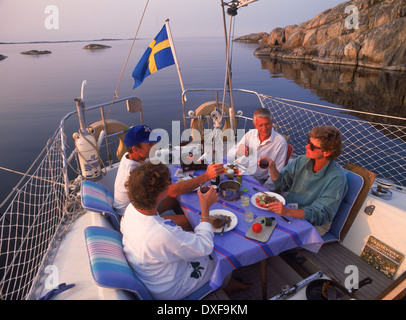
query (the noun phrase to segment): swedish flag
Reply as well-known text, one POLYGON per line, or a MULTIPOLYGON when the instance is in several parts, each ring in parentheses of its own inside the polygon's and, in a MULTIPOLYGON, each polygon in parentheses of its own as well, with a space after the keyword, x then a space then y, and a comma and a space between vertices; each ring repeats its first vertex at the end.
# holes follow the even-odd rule
POLYGON ((135 81, 133 89, 134 89, 140 85, 146 77, 163 68, 175 63, 172 53, 165 25, 151 43, 141 58, 134 70, 132 76, 135 81))

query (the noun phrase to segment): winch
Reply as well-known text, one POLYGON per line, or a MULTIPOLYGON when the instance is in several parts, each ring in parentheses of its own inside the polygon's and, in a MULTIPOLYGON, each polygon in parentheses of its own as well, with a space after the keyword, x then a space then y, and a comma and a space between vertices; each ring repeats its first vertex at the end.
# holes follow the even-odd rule
POLYGON ((385 200, 390 200, 392 197, 392 193, 390 190, 393 184, 393 182, 389 180, 381 178, 378 178, 375 180, 377 185, 378 186, 371 188, 372 194, 385 200))

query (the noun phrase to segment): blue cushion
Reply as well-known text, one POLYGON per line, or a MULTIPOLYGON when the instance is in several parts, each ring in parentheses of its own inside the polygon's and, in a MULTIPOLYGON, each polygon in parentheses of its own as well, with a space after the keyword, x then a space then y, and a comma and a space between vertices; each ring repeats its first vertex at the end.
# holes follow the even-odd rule
POLYGON ((82 206, 87 210, 100 213, 107 216, 115 229, 119 231, 120 229, 120 215, 114 210, 113 206, 114 198, 111 192, 103 186, 96 183, 92 181, 87 180, 83 180, 81 186, 81 196, 82 206))
POLYGON ((325 243, 332 242, 340 240, 340 236, 342 229, 357 198, 363 186, 364 182, 363 178, 359 175, 350 171, 345 170, 347 179, 348 189, 346 194, 333 220, 329 231, 322 237, 325 243))
MULTIPOLYGON (((139 278, 130 266, 123 251, 122 238, 122 234, 112 229, 96 226, 92 226, 85 229, 85 236, 91 269, 93 277, 97 284, 103 287, 126 290, 134 293, 139 300, 149 300, 153 299, 148 291, 139 278)), ((196 300, 201 299, 212 291, 207 281, 207 283, 183 299, 186 300, 196 300)))
POLYGON ((114 230, 102 227, 93 226, 85 229, 85 236, 91 269, 94 280, 103 287, 126 290, 134 293, 138 299, 145 300, 151 300, 152 298, 148 291, 136 275, 129 265, 123 252, 122 235, 118 232, 114 230))

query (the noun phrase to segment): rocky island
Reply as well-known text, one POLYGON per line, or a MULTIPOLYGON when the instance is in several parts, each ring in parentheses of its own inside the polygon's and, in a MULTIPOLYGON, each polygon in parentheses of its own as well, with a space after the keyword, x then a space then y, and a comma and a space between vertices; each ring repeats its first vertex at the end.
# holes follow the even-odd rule
POLYGON ((104 45, 100 44, 89 44, 82 48, 85 49, 93 50, 102 49, 111 48, 111 46, 104 45))
POLYGON ((28 55, 36 55, 51 54, 51 51, 45 50, 40 50, 42 51, 36 50, 28 50, 30 51, 25 51, 21 52, 21 54, 28 55))
POLYGON ((0 61, 7 58, 7 56, 3 56, 5 55, 0 54, 0 61))
POLYGON ((320 63, 349 65, 387 70, 406 72, 406 0, 351 0, 338 5, 321 13, 310 20, 298 25, 290 25, 283 28, 276 28, 269 33, 262 33, 252 34, 236 39, 235 41, 260 43, 260 47, 255 50, 254 54, 259 57, 265 57, 285 59, 300 59, 320 63))

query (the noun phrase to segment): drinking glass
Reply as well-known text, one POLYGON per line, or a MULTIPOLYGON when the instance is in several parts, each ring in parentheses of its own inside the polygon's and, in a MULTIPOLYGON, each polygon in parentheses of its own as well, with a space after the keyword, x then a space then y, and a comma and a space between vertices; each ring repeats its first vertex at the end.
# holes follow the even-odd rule
POLYGON ((252 211, 246 210, 245 211, 245 221, 248 223, 252 223, 254 220, 254 216, 252 211))
POLYGON ((261 159, 259 163, 260 168, 265 169, 269 166, 269 161, 265 159, 261 159))
POLYGON ((241 198, 241 206, 244 207, 249 207, 250 197, 246 195, 242 195, 241 198))
POLYGON ((208 192, 211 186, 211 182, 209 181, 207 181, 200 184, 200 192, 204 194, 204 193, 208 192))

